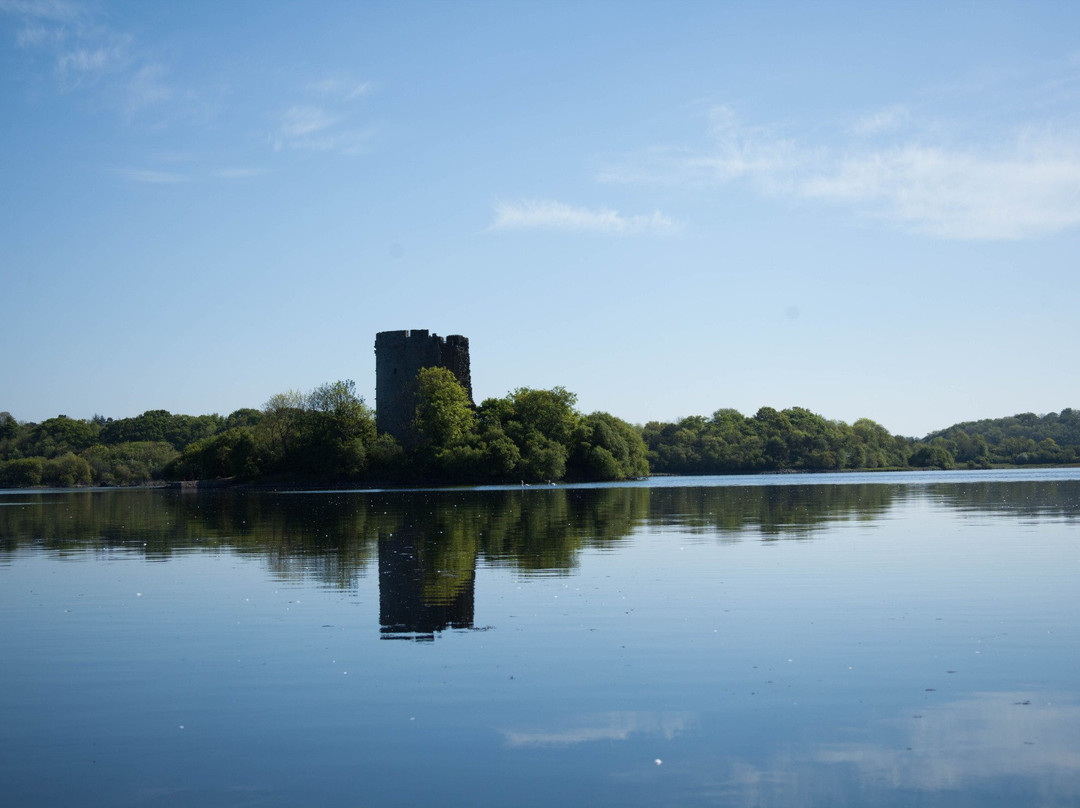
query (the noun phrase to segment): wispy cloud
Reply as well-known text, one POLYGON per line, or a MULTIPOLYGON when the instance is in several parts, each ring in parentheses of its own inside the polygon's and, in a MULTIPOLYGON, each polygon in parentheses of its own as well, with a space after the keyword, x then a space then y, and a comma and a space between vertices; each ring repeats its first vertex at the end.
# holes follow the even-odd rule
POLYGON ((85 12, 81 5, 63 0, 0 0, 0 12, 8 13, 26 20, 45 20, 62 23, 70 23, 79 21, 85 17, 85 12))
POLYGON ((851 127, 854 134, 862 136, 869 136, 897 130, 909 119, 909 109, 903 104, 894 104, 859 117, 851 127))
POLYGON ((860 207, 863 212, 911 230, 944 238, 977 240, 1020 239, 1054 233, 1080 225, 1080 150, 1070 143, 1047 141, 1037 144, 1014 143, 998 154, 912 145, 844 157, 797 185, 799 194, 807 198, 860 207))
POLYGON ((228 168, 217 169, 212 172, 213 178, 228 180, 239 180, 262 176, 270 172, 266 169, 262 168, 244 167, 230 167, 228 168))
POLYGON ((157 170, 135 169, 119 169, 118 173, 126 179, 132 182, 146 184, 175 184, 188 182, 193 179, 188 175, 175 172, 169 172, 157 170))
MULTIPOLYGON (((212 100, 221 92, 186 86, 173 78, 172 66, 156 57, 158 50, 129 33, 111 26, 95 5, 61 0, 0 0, 0 14, 16 19, 15 42, 36 69, 36 80, 49 79, 62 94, 78 94, 101 108, 118 114, 125 123, 156 132, 181 126, 193 127, 206 126, 223 113, 212 100)), ((268 145, 274 151, 320 152, 348 156, 369 152, 376 137, 376 128, 362 117, 364 100, 374 92, 377 85, 342 72, 332 72, 300 84, 291 102, 259 112, 268 145)), ((202 175, 216 176, 208 168, 202 175)))
POLYGON ((681 229, 678 223, 657 211, 647 215, 624 216, 615 210, 603 208, 593 209, 572 206, 552 200, 530 199, 512 203, 500 202, 495 206, 494 219, 488 230, 523 230, 536 229, 620 235, 652 234, 669 234, 681 229))
POLYGON ((186 172, 139 168, 127 168, 117 169, 116 173, 131 182, 142 184, 168 185, 204 181, 236 181, 254 178, 268 174, 268 169, 255 167, 227 167, 214 169, 207 171, 196 166, 192 166, 191 170, 186 172))
POLYGON ((293 106, 283 112, 281 116, 281 124, 279 130, 281 136, 290 140, 304 138, 322 131, 334 125, 338 119, 330 115, 322 107, 308 106, 293 106))
POLYGON ((348 156, 365 153, 370 150, 375 134, 374 127, 359 122, 361 112, 356 102, 371 91, 372 84, 336 74, 307 83, 303 91, 304 101, 285 108, 278 114, 276 126, 269 138, 274 151, 292 150, 335 153, 348 156))
POLYGON ((62 44, 56 57, 56 72, 61 85, 66 89, 72 89, 95 83, 108 74, 121 71, 129 62, 130 37, 101 30, 84 30, 79 33, 73 42, 62 44))
POLYGON ((163 80, 165 73, 164 67, 159 64, 148 64, 138 69, 129 82, 126 95, 126 111, 129 116, 144 108, 169 101, 174 95, 174 89, 163 80))
POLYGON ((604 168, 596 176, 601 182, 624 183, 642 183, 693 186, 708 186, 743 178, 748 178, 773 183, 793 168, 799 158, 796 144, 763 127, 741 126, 732 110, 725 106, 717 106, 709 112, 709 134, 710 146, 706 151, 672 147, 654 147, 645 152, 604 168))
POLYGON ((975 139, 968 145, 932 144, 914 134, 905 141, 882 144, 876 137, 911 125, 908 109, 897 104, 861 117, 850 130, 856 139, 823 146, 809 144, 762 128, 740 125, 727 107, 720 107, 712 114, 710 145, 701 150, 655 149, 604 169, 598 176, 601 181, 619 183, 659 183, 689 187, 722 186, 741 179, 763 195, 825 202, 850 209, 855 215, 880 221, 905 230, 947 239, 978 240, 1011 240, 1037 237, 1080 226, 1080 132, 1036 134, 1029 128, 993 140, 975 139))
POLYGON ((353 100, 368 94, 373 88, 372 82, 360 81, 343 76, 330 76, 315 81, 310 84, 309 89, 316 94, 340 98, 346 100, 353 100))
POLYGON ((16 35, 16 46, 47 60, 58 89, 66 93, 101 87, 104 91, 97 95, 103 106, 119 107, 129 118, 137 111, 171 99, 175 92, 163 82, 164 68, 137 55, 133 35, 101 23, 89 6, 57 0, 0 0, 0 11, 19 18, 22 24, 16 35))

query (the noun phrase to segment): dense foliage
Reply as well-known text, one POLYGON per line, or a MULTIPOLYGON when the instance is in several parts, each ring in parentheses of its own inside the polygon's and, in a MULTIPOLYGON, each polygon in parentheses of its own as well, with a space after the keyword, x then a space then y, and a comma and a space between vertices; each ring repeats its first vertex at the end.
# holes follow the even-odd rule
POLYGON ((890 434, 883 426, 864 418, 849 426, 797 407, 780 411, 765 406, 749 418, 732 409, 717 410, 711 417, 691 416, 672 423, 650 422, 642 429, 603 411, 585 415, 576 409, 576 396, 559 386, 549 390, 522 388, 475 406, 451 372, 430 367, 417 376, 413 430, 403 443, 377 433, 374 414, 347 380, 325 384, 306 394, 291 390, 271 397, 260 410, 245 408, 228 415, 189 416, 154 409, 132 418, 78 420, 62 415, 37 423, 20 423, 7 412, 0 412, 0 487, 146 484, 158 480, 218 479, 414 483, 541 483, 560 480, 622 480, 654 473, 690 474, 857 469, 987 467, 996 465, 1080 463, 1080 413, 1071 409, 1040 416, 1032 414, 957 424, 918 441, 890 434))
POLYGON ((416 417, 414 423, 414 441, 406 454, 408 477, 461 482, 521 481, 531 483, 566 479, 619 480, 647 475, 646 448, 638 429, 608 413, 580 414, 574 407, 577 397, 559 386, 551 390, 520 388, 502 398, 485 399, 474 411, 464 390, 450 371, 440 368, 428 368, 418 374, 416 417))
POLYGON ((738 472, 793 470, 813 471, 864 468, 872 469, 907 467, 910 450, 908 439, 891 435, 879 424, 864 418, 850 426, 842 422, 828 420, 803 408, 791 408, 780 411, 764 406, 750 419, 731 409, 718 410, 711 418, 692 416, 673 423, 651 422, 644 427, 644 437, 649 449, 649 462, 653 472, 687 474, 714 474, 738 472))
POLYGON ((144 484, 160 478, 164 465, 178 455, 177 446, 190 439, 189 435, 215 429, 220 416, 181 416, 159 410, 149 412, 136 418, 115 421, 97 416, 90 420, 73 419, 63 415, 37 423, 19 423, 7 412, 0 413, 0 486, 7 487, 144 484))
POLYGON ((1003 418, 960 423, 926 437, 926 441, 947 451, 959 462, 976 463, 980 465, 999 464, 1064 464, 1080 462, 1080 412, 1067 408, 1058 413, 1050 413, 1040 416, 1030 413, 1025 413, 1003 418))

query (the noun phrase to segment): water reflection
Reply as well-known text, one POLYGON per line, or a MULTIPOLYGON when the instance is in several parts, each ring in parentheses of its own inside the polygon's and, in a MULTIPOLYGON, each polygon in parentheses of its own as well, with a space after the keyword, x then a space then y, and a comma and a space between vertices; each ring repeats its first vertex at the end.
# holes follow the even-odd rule
POLYGON ((623 711, 583 717, 576 721, 559 726, 537 729, 503 729, 502 734, 508 747, 565 747, 600 741, 624 741, 634 736, 653 736, 671 740, 692 728, 698 719, 694 713, 680 712, 657 713, 633 711, 623 711))
POLYGON ((884 515, 896 501, 904 499, 910 490, 904 486, 864 484, 790 485, 739 487, 657 488, 652 491, 650 514, 653 518, 662 518, 690 533, 702 534, 717 533, 728 536, 737 536, 754 529, 765 539, 807 538, 823 528, 840 521, 872 521, 884 515))
POLYGON ((746 758, 725 758, 699 764, 698 785, 689 790, 731 806, 795 806, 825 804, 897 805, 899 795, 907 795, 902 804, 971 806, 1036 804, 1070 805, 1080 791, 1080 751, 1075 740, 1080 737, 1080 707, 1070 697, 1026 692, 987 692, 919 710, 858 731, 874 740, 825 743, 811 747, 791 743, 773 759, 758 763, 746 758), (1038 803, 1027 801, 1037 793, 1038 803))
POLYGON ((4 663, 0 668, 0 777, 10 804, 235 804, 245 793, 265 805, 459 804, 540 806, 573 799, 597 806, 1066 805, 1080 795, 1080 709, 1075 686, 1076 534, 1080 481, 1006 482, 988 475, 949 482, 784 481, 782 485, 707 486, 691 478, 677 485, 518 490, 278 494, 121 491, 0 495, 0 594, 4 663), (499 629, 473 635, 488 620, 499 629))
POLYGON ((1080 521, 1080 480, 1043 480, 1006 482, 988 481, 971 481, 958 484, 934 484, 927 489, 935 500, 957 510, 966 512, 1011 514, 1022 517, 1059 518, 1069 521, 1080 521))
POLYGON ((467 629, 473 627, 476 548, 452 547, 421 531, 409 529, 378 541, 380 620, 381 636, 385 639, 432 640, 437 632, 450 628, 467 629))
POLYGON ((228 551, 261 556, 279 579, 312 579, 327 587, 349 589, 377 563, 380 588, 380 622, 383 637, 427 639, 448 628, 472 628, 477 564, 511 567, 524 576, 569 574, 583 550, 612 548, 643 527, 739 541, 750 537, 768 541, 809 538, 840 522, 874 523, 906 500, 927 496, 947 508, 978 513, 993 512, 1074 520, 1080 517, 1080 481, 966 481, 913 486, 898 484, 802 484, 694 487, 691 477, 684 486, 517 490, 356 492, 326 494, 233 492, 113 491, 18 494, 0 512, 0 558, 28 545, 62 556, 130 552, 163 562, 176 553, 228 551))

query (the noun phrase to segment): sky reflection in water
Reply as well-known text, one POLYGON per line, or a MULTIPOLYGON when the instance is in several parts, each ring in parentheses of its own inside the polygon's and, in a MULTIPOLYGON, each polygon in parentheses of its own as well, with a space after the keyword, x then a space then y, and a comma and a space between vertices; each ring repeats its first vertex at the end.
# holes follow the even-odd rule
POLYGON ((876 482, 785 478, 781 484, 721 486, 693 479, 650 486, 492 491, 181 495, 166 492, 26 493, 0 495, 0 597, 0 749, 0 779, 12 804, 149 805, 449 804, 732 805, 1069 805, 1080 799, 1080 712, 1076 682, 1080 483, 1069 471, 1050 474, 878 477, 876 482))

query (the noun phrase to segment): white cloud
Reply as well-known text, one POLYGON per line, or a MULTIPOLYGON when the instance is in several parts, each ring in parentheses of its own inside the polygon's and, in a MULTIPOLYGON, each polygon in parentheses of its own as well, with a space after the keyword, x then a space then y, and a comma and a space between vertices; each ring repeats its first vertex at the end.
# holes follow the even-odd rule
POLYGON ((369 152, 374 138, 373 127, 356 124, 355 100, 369 93, 371 82, 360 82, 347 77, 331 76, 307 84, 304 93, 308 102, 293 105, 280 113, 278 127, 269 138, 275 151, 292 150, 328 152, 349 156, 369 152))
POLYGON ((133 182, 152 184, 175 184, 188 182, 192 179, 187 175, 177 173, 154 170, 132 169, 120 169, 119 173, 127 179, 133 182))
MULTIPOLYGON (((965 147, 929 145, 915 138, 898 145, 876 146, 861 139, 828 147, 811 147, 758 128, 738 126, 727 107, 713 112, 711 147, 698 153, 660 148, 599 173, 601 181, 625 183, 653 182, 693 187, 721 185, 742 179, 762 193, 845 206, 858 216, 876 219, 902 229, 948 239, 997 240, 1032 238, 1080 226, 1080 137, 1076 133, 1034 136, 1027 130, 997 139, 991 146, 980 141, 965 147)), ((906 108, 895 106, 863 118, 855 128, 861 135, 880 134, 898 127, 908 119, 906 108)))
POLYGON ((264 175, 268 173, 267 169, 244 167, 229 167, 215 170, 212 174, 215 178, 229 180, 237 180, 250 178, 264 175))
POLYGON ((358 81, 344 77, 335 76, 326 78, 313 82, 308 86, 311 91, 320 95, 336 97, 346 100, 353 100, 368 94, 372 87, 371 83, 366 81, 358 81))
POLYGON ((624 235, 651 233, 672 233, 679 229, 678 223, 657 211, 647 215, 622 216, 618 211, 604 208, 592 209, 571 206, 557 201, 532 199, 511 203, 500 202, 496 206, 490 230, 517 229, 540 229, 624 235))
MULTIPOLYGON (((118 174, 131 182, 145 184, 167 185, 209 180, 234 181, 252 178, 269 173, 267 169, 237 166, 221 168, 205 171, 193 166, 191 171, 185 173, 156 169, 140 169, 126 168, 117 170, 118 174)), ((160 162, 199 162, 197 157, 188 158, 182 155, 177 157, 161 156, 157 158, 160 162)))
POLYGON ((126 108, 127 113, 131 115, 143 108, 166 102, 172 98, 174 93, 173 89, 161 80, 165 72, 161 65, 151 64, 140 68, 132 78, 128 85, 126 108))
POLYGON ((21 18, 22 26, 16 35, 16 43, 21 48, 40 52, 53 61, 55 77, 62 90, 70 90, 94 84, 105 75, 123 71, 130 62, 131 37, 95 22, 85 6, 56 0, 0 0, 0 11, 21 18))
POLYGON ((1033 148, 1016 145, 1000 155, 908 145, 903 147, 848 156, 816 172, 797 187, 800 196, 860 207, 862 211, 911 230, 944 238, 977 240, 1018 239, 1049 234, 1080 225, 1080 151, 1070 145, 1047 143, 1033 148))
POLYGON ((301 138, 323 130, 335 124, 337 119, 329 115, 321 107, 307 106, 294 106, 283 112, 281 118, 280 134, 287 139, 301 138))
POLYGON ((63 38, 62 31, 49 28, 43 25, 34 23, 27 23, 16 35, 16 44, 22 48, 30 48, 45 47, 51 44, 59 44, 63 38))
POLYGON ((733 112, 727 106, 719 106, 709 112, 711 148, 704 152, 695 152, 684 149, 663 147, 653 148, 633 159, 605 167, 597 175, 598 181, 618 183, 650 183, 680 185, 693 187, 713 185, 741 178, 763 181, 769 187, 786 172, 793 168, 798 159, 797 149, 793 141, 782 138, 766 129, 739 125, 733 112))
POLYGON ((858 118, 852 126, 852 130, 856 135, 869 136, 894 131, 902 127, 909 117, 909 112, 906 106, 899 104, 894 104, 858 118))
POLYGON ((80 5, 60 0, 0 0, 0 11, 21 17, 26 20, 41 19, 62 23, 71 23, 80 19, 85 15, 80 5))

